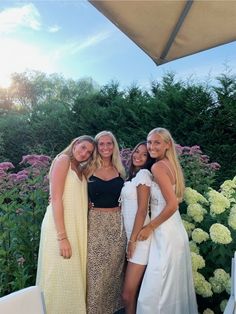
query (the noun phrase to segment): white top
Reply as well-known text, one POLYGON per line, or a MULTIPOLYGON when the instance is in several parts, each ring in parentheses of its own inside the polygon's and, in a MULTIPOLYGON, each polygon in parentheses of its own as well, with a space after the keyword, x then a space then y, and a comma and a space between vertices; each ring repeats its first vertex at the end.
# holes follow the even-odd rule
MULTIPOLYGON (((129 240, 132 232, 136 214, 138 207, 138 202, 137 187, 140 185, 145 185, 151 188, 152 182, 152 175, 149 170, 145 169, 140 169, 136 176, 129 181, 126 181, 121 191, 121 208, 123 216, 124 221, 124 225, 127 237, 128 241, 129 240)), ((147 261, 150 243, 150 238, 146 241, 141 241, 137 243, 134 255, 129 261, 138 264, 146 265, 147 261)), ((145 225, 151 220, 147 212, 147 215, 144 224, 145 225)))

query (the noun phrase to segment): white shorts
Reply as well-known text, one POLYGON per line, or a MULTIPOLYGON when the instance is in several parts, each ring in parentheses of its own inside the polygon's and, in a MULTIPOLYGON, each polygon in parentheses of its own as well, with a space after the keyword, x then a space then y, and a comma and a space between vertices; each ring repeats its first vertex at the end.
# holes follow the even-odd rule
POLYGON ((133 255, 131 259, 128 259, 128 261, 133 263, 143 265, 147 265, 148 261, 150 245, 151 241, 151 235, 147 240, 143 241, 137 241, 136 243, 136 247, 133 255))

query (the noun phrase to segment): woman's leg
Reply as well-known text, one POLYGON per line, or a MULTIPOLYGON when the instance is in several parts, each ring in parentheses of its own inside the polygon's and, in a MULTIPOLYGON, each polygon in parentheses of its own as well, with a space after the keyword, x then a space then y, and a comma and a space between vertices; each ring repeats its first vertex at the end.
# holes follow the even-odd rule
POLYGON ((136 312, 137 296, 140 286, 141 282, 146 266, 147 265, 141 265, 130 262, 128 262, 128 263, 125 275, 124 286, 122 295, 125 306, 125 310, 126 314, 135 314, 136 312))

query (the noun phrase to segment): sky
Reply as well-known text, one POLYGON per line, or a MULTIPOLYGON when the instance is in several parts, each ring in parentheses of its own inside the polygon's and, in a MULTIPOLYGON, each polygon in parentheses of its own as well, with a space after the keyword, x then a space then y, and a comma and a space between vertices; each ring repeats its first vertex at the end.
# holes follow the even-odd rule
POLYGON ((224 45, 190 56, 179 59, 157 67, 150 57, 146 54, 113 24, 86 0, 81 1, 47 0, 18 1, 10 0, 0 0, 0 87, 7 87, 10 83, 10 74, 16 72, 21 73, 27 70, 38 70, 49 74, 54 73, 60 74, 67 79, 71 78, 75 80, 90 77, 100 85, 105 85, 112 81, 118 81, 123 88, 136 84, 142 87, 148 87, 153 80, 159 81, 166 73, 171 72, 175 73, 176 77, 185 80, 189 78, 200 81, 215 77, 224 72, 227 67, 236 73, 236 42, 224 45))

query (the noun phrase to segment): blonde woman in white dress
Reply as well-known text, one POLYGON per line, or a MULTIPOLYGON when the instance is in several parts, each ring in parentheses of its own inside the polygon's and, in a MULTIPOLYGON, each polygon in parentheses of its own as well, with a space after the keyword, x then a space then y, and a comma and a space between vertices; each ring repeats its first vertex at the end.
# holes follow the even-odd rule
POLYGON ((36 284, 40 286, 44 296, 47 314, 86 314, 86 277, 87 255, 87 211, 88 207, 87 186, 86 176, 84 175, 90 166, 90 162, 95 158, 95 141, 89 136, 84 135, 77 138, 64 150, 55 158, 52 164, 49 175, 50 185, 50 203, 45 214, 42 225, 38 262, 37 277, 36 284), (81 164, 87 161, 87 167, 82 170, 81 164))
POLYGON ((137 307, 137 314, 196 314, 198 313, 193 281, 188 237, 183 225, 180 214, 178 209, 178 205, 183 196, 184 190, 184 180, 182 172, 177 156, 174 142, 168 130, 161 128, 157 128, 149 132, 147 139, 147 147, 151 157, 157 159, 151 169, 154 180, 151 187, 151 221, 142 229, 137 238, 141 241, 151 237, 151 242, 148 263, 142 283, 139 295, 137 307))
POLYGON ((144 241, 137 241, 137 236, 142 227, 148 223, 149 223, 150 219, 148 211, 150 194, 150 189, 152 181, 152 173, 147 169, 151 169, 152 160, 147 150, 146 142, 140 142, 134 149, 130 158, 130 162, 129 175, 121 191, 121 207, 124 221, 124 225, 128 242, 127 243, 127 257, 128 263, 126 271, 123 292, 122 296, 125 304, 125 310, 126 314, 135 314, 136 312, 137 295, 146 266, 148 258, 151 237, 144 241))

